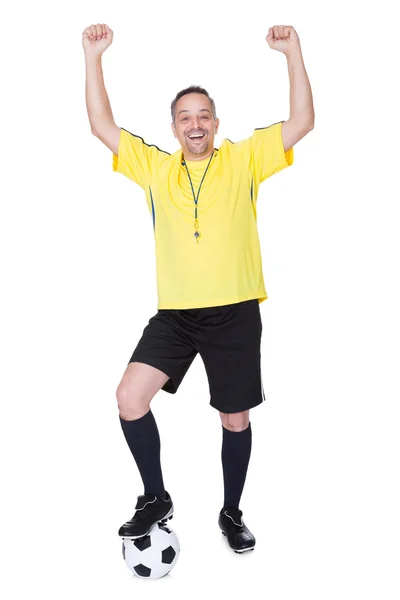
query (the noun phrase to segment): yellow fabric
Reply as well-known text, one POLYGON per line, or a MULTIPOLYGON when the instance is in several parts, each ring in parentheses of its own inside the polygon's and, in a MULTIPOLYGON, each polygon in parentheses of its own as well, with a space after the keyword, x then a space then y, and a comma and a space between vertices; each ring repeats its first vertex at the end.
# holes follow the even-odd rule
MULTIPOLYGON (((153 223, 155 239, 158 309, 183 309, 225 305, 257 298, 260 303, 268 298, 265 287, 257 225, 256 205, 259 186, 262 181, 293 163, 293 149, 284 152, 281 130, 283 123, 277 123, 266 128, 255 129, 251 137, 235 143, 225 138, 215 151, 201 187, 198 203, 198 221, 200 236, 196 244, 194 236, 194 218, 195 204, 186 168, 182 165, 183 157, 182 148, 171 155, 154 145, 147 145, 142 138, 122 128, 117 155, 113 154, 113 170, 123 174, 143 188, 153 223)), ((186 161, 196 195, 210 158, 200 161, 186 161)))

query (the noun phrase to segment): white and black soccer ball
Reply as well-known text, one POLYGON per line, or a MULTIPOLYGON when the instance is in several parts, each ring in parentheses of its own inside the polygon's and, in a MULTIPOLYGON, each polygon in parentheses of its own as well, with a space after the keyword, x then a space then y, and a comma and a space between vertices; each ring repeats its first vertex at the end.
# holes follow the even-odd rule
POLYGON ((173 569, 178 559, 180 551, 180 547, 179 540, 175 532, 164 523, 160 522, 154 526, 148 535, 135 539, 123 538, 122 547, 123 557, 128 567, 137 576, 143 578, 157 579, 164 576, 173 569))

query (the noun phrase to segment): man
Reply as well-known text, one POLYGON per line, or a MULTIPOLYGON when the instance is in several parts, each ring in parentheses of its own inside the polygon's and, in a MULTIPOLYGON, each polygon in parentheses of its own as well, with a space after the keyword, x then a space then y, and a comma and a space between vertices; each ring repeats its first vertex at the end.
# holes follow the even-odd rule
POLYGON ((205 89, 194 85, 178 93, 171 106, 172 130, 182 149, 171 154, 145 142, 141 137, 116 126, 102 76, 101 55, 112 42, 113 33, 107 25, 97 24, 84 29, 83 36, 86 64, 86 101, 92 131, 113 153, 113 169, 129 178, 143 188, 152 220, 155 239, 158 295, 158 311, 148 322, 117 389, 120 422, 127 442, 142 477, 144 493, 138 497, 135 515, 120 528, 119 536, 136 538, 146 535, 155 523, 172 518, 174 508, 170 494, 165 490, 160 462, 160 437, 149 403, 159 390, 175 393, 198 352, 203 359, 210 388, 210 403, 220 414, 222 425, 222 461, 224 484, 224 502, 217 521, 233 551, 242 552, 255 548, 255 537, 246 526, 239 506, 251 453, 251 427, 249 411, 264 401, 260 362, 260 348, 262 328, 259 304, 267 298, 263 277, 256 219, 256 203, 260 182, 293 163, 293 146, 313 128, 314 114, 311 89, 303 62, 299 39, 292 26, 271 27, 266 38, 270 47, 286 54, 290 84, 290 118, 286 121, 255 130, 250 138, 235 143, 225 138, 218 149, 213 146, 219 125, 214 102, 205 89))

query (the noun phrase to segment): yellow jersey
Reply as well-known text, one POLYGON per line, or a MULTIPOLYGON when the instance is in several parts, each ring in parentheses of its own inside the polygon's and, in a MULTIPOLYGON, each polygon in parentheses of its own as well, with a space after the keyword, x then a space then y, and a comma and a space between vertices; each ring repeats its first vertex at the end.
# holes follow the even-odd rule
POLYGON ((219 148, 215 148, 212 156, 200 161, 185 161, 182 149, 171 154, 145 142, 142 138, 122 128, 117 155, 113 154, 112 168, 138 184, 144 191, 153 226, 155 239, 158 309, 184 309, 226 305, 257 298, 260 303, 268 298, 264 281, 258 232, 256 203, 260 183, 293 163, 293 148, 285 152, 282 140, 282 121, 268 127, 255 129, 251 137, 238 142, 224 139, 219 148), (197 230, 200 236, 195 238, 195 197, 198 193, 197 208, 197 230))

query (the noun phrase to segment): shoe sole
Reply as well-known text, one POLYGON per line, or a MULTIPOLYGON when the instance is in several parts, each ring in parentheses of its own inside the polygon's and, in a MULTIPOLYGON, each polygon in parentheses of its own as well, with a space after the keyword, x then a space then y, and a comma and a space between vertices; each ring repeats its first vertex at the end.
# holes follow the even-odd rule
POLYGON ((141 538, 147 536, 158 523, 162 523, 166 524, 169 519, 170 521, 173 517, 174 509, 173 505, 169 511, 166 516, 161 519, 158 520, 151 525, 147 532, 137 536, 126 535, 124 536, 119 536, 123 539, 129 539, 133 540, 141 538))
MULTIPOLYGON (((229 547, 236 553, 241 554, 247 551, 251 551, 254 550, 255 546, 254 544, 252 547, 246 548, 240 550, 236 550, 231 547, 228 542, 229 547)), ((221 530, 221 533, 226 537, 227 537, 225 532, 221 530)))

